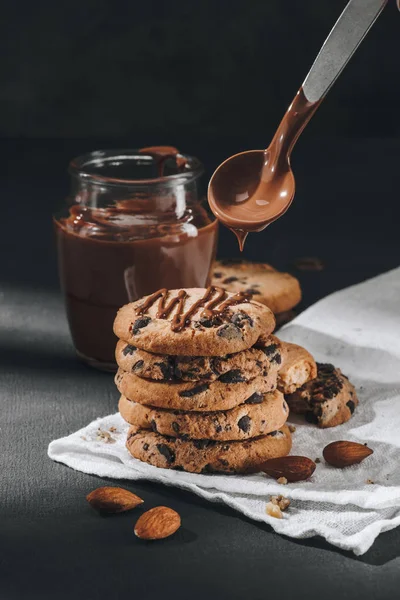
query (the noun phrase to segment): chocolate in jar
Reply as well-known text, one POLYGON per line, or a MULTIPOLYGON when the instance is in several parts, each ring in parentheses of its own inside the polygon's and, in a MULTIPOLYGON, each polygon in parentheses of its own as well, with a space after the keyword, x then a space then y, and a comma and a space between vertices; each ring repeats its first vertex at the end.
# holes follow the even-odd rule
POLYGON ((201 172, 201 166, 196 159, 181 156, 175 149, 169 149, 169 155, 163 146, 160 152, 152 148, 143 151, 94 153, 73 161, 70 169, 75 186, 70 197, 68 214, 55 218, 60 276, 72 338, 78 355, 89 364, 106 369, 115 369, 114 355, 116 342, 112 327, 118 309, 123 305, 162 288, 203 287, 208 285, 211 265, 215 257, 217 237, 217 224, 198 195, 197 180, 201 172))

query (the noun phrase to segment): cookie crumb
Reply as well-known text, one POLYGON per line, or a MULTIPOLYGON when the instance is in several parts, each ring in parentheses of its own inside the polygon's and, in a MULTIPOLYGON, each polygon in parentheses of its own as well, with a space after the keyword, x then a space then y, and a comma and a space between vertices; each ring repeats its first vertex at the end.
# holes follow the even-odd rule
POLYGON ((272 502, 268 502, 266 505, 266 514, 270 516, 276 518, 281 519, 284 517, 280 508, 277 504, 273 504, 272 502))
POLYGON ((275 505, 279 506, 279 508, 283 511, 284 511, 288 508, 290 504, 290 500, 287 498, 281 495, 277 495, 275 496, 271 496, 270 498, 270 502, 275 505))
POLYGON ((286 477, 281 477, 277 479, 277 483, 281 485, 285 485, 289 482, 288 481, 286 477))
POLYGON ((315 458, 314 462, 317 464, 319 464, 321 462, 320 458, 316 457, 318 458, 315 458))
POLYGON ((371 479, 367 479, 366 482, 366 484, 374 484, 374 481, 371 479))
POLYGON ((296 431, 296 427, 293 425, 289 424, 289 430, 292 434, 293 433, 296 431))
POLYGON ((104 431, 100 429, 98 429, 96 439, 96 441, 102 441, 105 443, 114 443, 117 441, 111 435, 108 431, 104 431))
POLYGON ((86 436, 82 436, 84 435, 80 436, 82 440, 87 441, 87 440, 86 436))
POLYGON ((114 426, 113 426, 109 428, 109 431, 113 433, 116 432, 117 432, 117 428, 114 426))

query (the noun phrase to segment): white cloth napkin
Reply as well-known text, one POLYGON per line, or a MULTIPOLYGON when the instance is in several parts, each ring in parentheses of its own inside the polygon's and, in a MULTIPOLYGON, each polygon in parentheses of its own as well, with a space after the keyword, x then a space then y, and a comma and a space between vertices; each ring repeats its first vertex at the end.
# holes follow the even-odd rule
POLYGON ((361 554, 368 550, 380 532, 390 530, 400 524, 400 268, 368 281, 333 294, 315 304, 282 329, 279 334, 282 339, 304 345, 321 362, 331 362, 342 369, 356 386, 360 402, 350 422, 333 429, 321 430, 297 417, 288 419, 296 425, 292 453, 321 459, 311 480, 282 486, 263 474, 249 475, 200 475, 154 468, 131 457, 125 447, 127 426, 118 413, 97 420, 75 433, 51 443, 48 450, 49 457, 80 471, 101 476, 136 480, 145 479, 189 490, 212 502, 222 502, 256 520, 269 523, 275 531, 298 539, 319 535, 335 546, 361 554), (341 439, 367 443, 375 452, 362 463, 345 469, 336 469, 324 463, 321 452, 327 443, 341 439), (282 520, 266 515, 265 508, 271 494, 282 494, 291 499, 291 503, 282 520))

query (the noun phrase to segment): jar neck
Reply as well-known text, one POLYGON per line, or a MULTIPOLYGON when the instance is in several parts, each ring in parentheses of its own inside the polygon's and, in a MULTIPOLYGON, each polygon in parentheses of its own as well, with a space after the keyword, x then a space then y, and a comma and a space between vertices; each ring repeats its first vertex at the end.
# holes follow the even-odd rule
POLYGON ((69 201, 71 205, 77 205, 91 209, 111 209, 132 214, 157 214, 173 212, 178 217, 183 216, 187 208, 198 201, 198 181, 203 171, 202 165, 196 158, 180 154, 170 155, 168 151, 177 151, 168 147, 157 147, 157 151, 163 150, 164 154, 160 157, 142 153, 153 152, 152 148, 140 150, 118 150, 94 152, 75 159, 70 163, 71 189, 69 201), (160 176, 160 165, 162 165, 162 176, 160 176))

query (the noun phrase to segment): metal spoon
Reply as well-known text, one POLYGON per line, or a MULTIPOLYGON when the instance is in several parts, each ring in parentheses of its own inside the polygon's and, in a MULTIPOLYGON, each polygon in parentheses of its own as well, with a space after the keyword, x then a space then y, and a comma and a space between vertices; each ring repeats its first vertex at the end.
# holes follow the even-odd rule
POLYGON ((325 41, 305 80, 281 122, 269 147, 265 150, 251 150, 234 155, 223 162, 214 173, 210 181, 208 191, 208 199, 211 209, 219 221, 234 231, 238 238, 241 250, 248 232, 262 230, 286 211, 292 202, 295 191, 295 180, 290 164, 291 151, 304 128, 387 3, 387 0, 350 0, 325 41))

